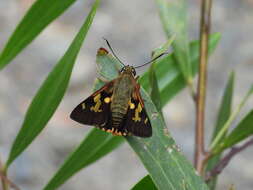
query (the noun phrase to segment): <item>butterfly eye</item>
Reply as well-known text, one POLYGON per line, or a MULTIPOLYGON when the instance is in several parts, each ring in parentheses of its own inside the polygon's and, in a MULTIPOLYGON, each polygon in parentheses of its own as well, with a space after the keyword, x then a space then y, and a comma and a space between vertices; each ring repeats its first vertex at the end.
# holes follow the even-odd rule
POLYGON ((122 67, 121 71, 120 69, 120 73, 124 72, 125 71, 125 67, 122 67))
POLYGON ((132 66, 132 72, 135 77, 136 73, 136 72, 134 68, 132 66))

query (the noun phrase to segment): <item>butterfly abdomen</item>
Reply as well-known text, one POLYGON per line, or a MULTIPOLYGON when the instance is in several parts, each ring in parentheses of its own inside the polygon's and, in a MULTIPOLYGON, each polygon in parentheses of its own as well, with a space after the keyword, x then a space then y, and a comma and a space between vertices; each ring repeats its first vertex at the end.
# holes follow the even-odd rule
POLYGON ((113 112, 112 110, 112 127, 114 128, 118 128, 121 122, 122 121, 125 114, 118 110, 114 110, 113 112))
POLYGON ((118 128, 127 112, 128 107, 128 103, 127 97, 118 96, 114 96, 111 106, 112 118, 112 127, 114 128, 118 128))
POLYGON ((123 76, 123 77, 119 79, 116 83, 114 87, 114 90, 113 97, 111 105, 112 119, 112 127, 115 128, 119 128, 122 121, 127 112, 128 108, 128 103, 130 100, 133 89, 131 81, 132 80, 128 77, 130 76, 123 76))

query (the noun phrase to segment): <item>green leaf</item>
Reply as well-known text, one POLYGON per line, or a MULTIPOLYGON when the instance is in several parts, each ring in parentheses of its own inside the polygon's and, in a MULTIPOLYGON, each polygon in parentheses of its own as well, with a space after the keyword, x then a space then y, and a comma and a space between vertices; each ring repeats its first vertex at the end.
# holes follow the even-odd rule
MULTIPOLYGON (((213 132, 213 134, 212 141, 225 123, 228 119, 231 113, 232 104, 234 85, 234 72, 231 73, 224 92, 222 100, 220 104, 219 110, 217 118, 216 126, 213 132)), ((209 160, 208 161, 206 170, 209 171, 219 162, 221 155, 220 153, 209 160)), ((213 190, 215 189, 217 179, 215 178, 208 183, 208 186, 213 190)), ((227 134, 224 134, 224 138, 225 136, 227 134)))
MULTIPOLYGON (((126 138, 129 143, 139 156, 147 169, 156 185, 160 189, 181 189, 185 188, 197 190, 198 189, 207 189, 207 186, 201 181, 200 177, 195 174, 195 171, 189 162, 179 153, 178 149, 173 140, 170 136, 166 127, 160 115, 156 109, 150 98, 141 87, 141 93, 145 103, 145 107, 151 121, 153 130, 153 134, 151 138, 144 138, 128 137, 126 138)), ((99 74, 100 74, 110 80, 116 77, 116 69, 121 64, 116 62, 117 66, 113 66, 115 59, 109 55, 110 56, 99 55, 97 58, 99 65, 99 74), (115 75, 111 75, 105 76, 109 73, 114 73, 115 75), (107 70, 115 70, 110 72, 107 70), (110 61, 110 59, 114 60, 114 61, 110 61)))
POLYGON ((76 58, 84 40, 92 22, 95 15, 96 11, 99 1, 97 0, 83 25, 65 54, 57 64, 48 76, 38 91, 32 102, 29 107, 24 120, 22 127, 19 132, 15 140, 10 153, 7 163, 7 167, 12 163, 17 156, 21 154, 24 150, 36 137, 43 129, 57 108, 63 97, 67 88, 71 74, 76 58))
POLYGON ((236 144, 245 139, 253 134, 253 110, 251 110, 237 126, 223 141, 220 146, 221 146, 222 151, 223 150, 227 148, 231 147, 236 144))
MULTIPOLYGON (((88 135, 83 141, 81 145, 76 149, 56 173, 50 181, 46 187, 57 187, 81 169, 88 165, 87 160, 91 160, 93 162, 105 155, 115 148, 117 143, 119 144, 123 142, 123 138, 117 141, 115 140, 114 148, 110 149, 108 148, 112 145, 111 141, 118 137, 116 137, 104 132, 103 133, 106 142, 100 139, 100 132, 96 129, 92 129, 91 132, 92 136, 88 135), (75 165, 76 160, 72 158, 78 158, 78 167, 74 167, 68 171, 69 166, 75 165), (91 150, 95 147, 96 151, 91 153, 83 152, 81 151, 87 150, 91 150), (100 152, 103 152, 105 149, 108 150, 105 154, 101 155, 100 152), (96 133, 97 133, 99 140, 97 140, 96 133), (93 142, 97 142, 97 145, 93 144, 93 142), (103 147, 100 147, 100 144, 103 144, 103 147), (93 146, 89 146, 90 143, 93 146), (61 181, 58 183, 57 181, 61 181), (85 148, 82 147, 85 146, 85 148)), ((171 89, 166 96, 170 96, 170 98, 164 99, 164 106, 167 100, 167 102, 179 92, 185 85, 184 81, 172 59, 172 55, 169 55, 164 58, 157 60, 156 64, 156 72, 158 69, 158 83, 161 80, 167 80, 160 74, 164 73, 164 69, 168 69, 164 74, 173 74, 172 80, 168 80, 167 85, 171 85, 171 82, 176 85, 180 85, 180 88, 175 89, 177 90, 171 89), (164 67, 164 65, 172 65, 169 67, 164 67), (175 71, 177 73, 174 75, 175 71), (165 61, 169 60, 169 62, 165 61)), ((99 53, 97 56, 97 66, 99 74, 103 79, 110 80, 118 76, 118 71, 122 66, 118 61, 109 54, 104 55, 99 53)), ((192 49, 193 61, 195 61, 197 66, 198 52, 198 44, 199 43, 195 42, 191 45, 192 49)), ((210 43, 210 49, 213 50, 217 44, 220 38, 219 34, 213 34, 210 43)), ((150 89, 148 81, 148 72, 146 72, 141 78, 140 82, 143 87, 143 84, 146 88, 150 89)), ((96 81, 95 86, 96 90, 104 84, 100 81, 96 81)), ((163 86, 160 86, 159 91, 163 90, 166 86, 165 81, 161 81, 163 86)))
POLYGON ((44 188, 44 190, 47 190, 56 189, 68 179, 77 172, 83 168, 97 160, 113 150, 117 147, 123 142, 124 142, 124 138, 122 137, 113 137, 112 139, 112 135, 108 135, 108 134, 98 129, 94 129, 90 131, 90 132, 79 146, 69 157, 62 166, 44 188))
MULTIPOLYGON (((182 74, 179 70, 174 58, 174 53, 171 54, 166 56, 165 56, 158 60, 154 63, 154 68, 157 77, 161 100, 161 105, 163 106, 168 102, 178 93, 186 86, 185 81, 182 74)), ((197 71, 198 67, 199 52, 199 45, 198 41, 193 41, 190 45, 190 58, 191 64, 193 67, 193 74, 195 75, 197 71)), ((211 35, 210 34, 209 45, 209 54, 211 54, 214 50, 217 45, 217 44, 220 39, 220 35, 219 33, 215 33, 211 35)), ((150 91, 149 76, 149 71, 147 71, 140 77, 139 81, 143 88, 148 92, 150 91)))
MULTIPOLYGON (((154 65, 157 60, 155 60, 151 65, 149 69, 149 83, 151 88, 149 93, 151 97, 151 98, 155 105, 162 117, 163 117, 162 110, 161 99, 159 90, 157 77, 155 71, 155 67, 154 65)), ((158 57, 166 52, 173 41, 175 36, 174 36, 166 42, 166 43, 152 51, 152 59, 154 59, 158 57)))
POLYGON ((220 105, 220 106, 217 119, 216 126, 214 130, 212 140, 213 140, 220 130, 225 123, 228 119, 231 113, 232 103, 233 96, 234 84, 234 73, 233 71, 230 75, 228 82, 225 89, 221 104, 220 105))
POLYGON ((153 129, 153 133, 152 137, 148 138, 128 137, 126 138, 128 142, 137 154, 148 171, 153 181, 156 185, 158 189, 172 189, 203 190, 208 189, 206 185, 202 180, 196 173, 190 162, 186 160, 175 143, 171 137, 165 124, 162 118, 156 109, 150 98, 142 88, 141 90, 142 97, 145 101, 145 108, 149 117, 151 120, 151 124, 153 129))
POLYGON ((222 145, 218 143, 221 142, 222 138, 229 128, 234 120, 240 112, 243 107, 249 98, 253 93, 253 85, 252 85, 247 93, 240 103, 232 113, 229 117, 228 119, 219 131, 218 133, 213 140, 210 146, 210 148, 213 154, 218 154, 221 150, 220 146, 221 147, 222 145))
POLYGON ((184 0, 171 1, 163 0, 156 0, 164 30, 169 40, 172 36, 176 35, 175 36, 175 40, 174 40, 172 45, 174 50, 174 56, 176 59, 178 63, 180 69, 183 74, 185 80, 190 83, 192 82, 192 70, 190 62, 190 54, 188 37, 187 32, 187 16, 186 1, 184 0))
POLYGON ((0 55, 0 71, 5 66, 18 54, 35 38, 42 32, 44 28, 65 11, 68 7, 72 5, 76 0, 41 0, 37 0, 28 11, 15 30, 6 44, 4 49, 0 55))
POLYGON ((139 181, 131 190, 157 190, 157 189, 154 183, 153 182, 151 177, 149 176, 151 175, 148 175, 146 176, 139 181))
POLYGON ((253 94, 253 85, 252 85, 248 93, 248 97, 249 96, 253 94))
POLYGON ((152 59, 153 59, 159 56, 167 51, 171 45, 175 38, 175 35, 171 37, 167 42, 163 44, 159 47, 153 50, 152 53, 152 59))
POLYGON ((158 85, 157 77, 154 69, 154 64, 152 64, 149 70, 150 75, 149 78, 151 89, 150 96, 157 109, 162 116, 163 116, 162 112, 162 108, 160 94, 159 90, 158 85))

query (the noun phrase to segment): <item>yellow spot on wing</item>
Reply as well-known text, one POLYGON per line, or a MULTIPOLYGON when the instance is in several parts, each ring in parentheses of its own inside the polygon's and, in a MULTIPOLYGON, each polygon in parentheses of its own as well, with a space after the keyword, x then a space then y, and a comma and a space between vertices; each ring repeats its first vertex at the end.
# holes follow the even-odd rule
POLYGON ((148 120, 148 118, 146 118, 144 122, 146 124, 148 120))
POLYGON ((140 123, 141 119, 140 117, 139 114, 142 110, 141 104, 139 103, 137 108, 135 110, 135 115, 132 119, 136 122, 139 121, 140 123))
POLYGON ((87 108, 86 107, 85 103, 83 103, 81 104, 82 108, 83 109, 87 108))
POLYGON ((100 93, 93 98, 95 103, 96 103, 94 107, 93 105, 90 109, 92 111, 96 112, 100 112, 103 110, 101 109, 100 108, 102 103, 100 99, 101 98, 101 94, 100 93))
POLYGON ((135 104, 131 102, 131 99, 128 104, 129 104, 130 108, 130 109, 134 109, 135 108, 135 104))
POLYGON ((106 97, 104 100, 105 103, 108 103, 112 100, 108 97, 106 97))

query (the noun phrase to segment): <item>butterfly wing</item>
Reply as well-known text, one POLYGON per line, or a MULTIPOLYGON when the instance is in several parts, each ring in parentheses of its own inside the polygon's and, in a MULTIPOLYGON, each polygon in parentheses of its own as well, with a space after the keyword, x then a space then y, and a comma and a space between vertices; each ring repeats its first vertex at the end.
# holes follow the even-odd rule
POLYGON ((98 127, 100 127, 106 124, 110 118, 110 107, 113 88, 114 81, 111 81, 98 90, 85 100, 78 105, 71 113, 70 118, 82 124, 90 125, 94 125, 98 127))
POLYGON ((123 123, 124 127, 125 127, 129 134, 131 134, 135 136, 144 137, 148 137, 152 136, 152 129, 150 121, 147 115, 146 111, 144 107, 144 104, 139 91, 137 90, 135 90, 131 99, 131 102, 126 115, 125 120, 123 123))

